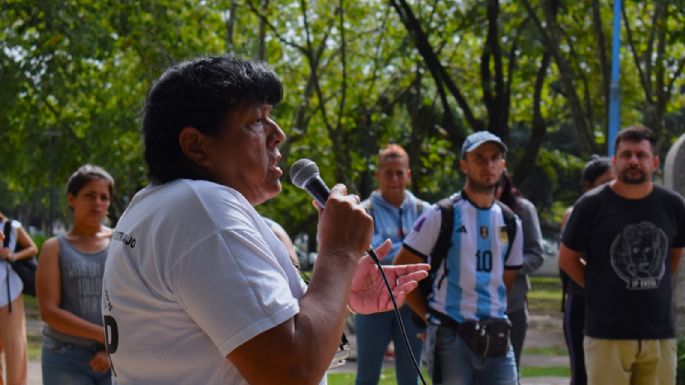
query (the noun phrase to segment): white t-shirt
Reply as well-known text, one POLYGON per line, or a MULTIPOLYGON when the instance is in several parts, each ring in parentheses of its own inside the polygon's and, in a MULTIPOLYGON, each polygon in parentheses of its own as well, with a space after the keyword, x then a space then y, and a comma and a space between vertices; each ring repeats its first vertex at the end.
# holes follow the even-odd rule
POLYGON ((248 384, 225 356, 237 347, 261 333, 288 320, 299 312, 298 299, 304 294, 306 286, 293 266, 284 247, 260 216, 240 193, 230 188, 206 181, 177 180, 164 185, 149 186, 137 193, 115 228, 103 279, 103 313, 115 384, 143 384, 147 385, 192 384, 205 385, 248 384))

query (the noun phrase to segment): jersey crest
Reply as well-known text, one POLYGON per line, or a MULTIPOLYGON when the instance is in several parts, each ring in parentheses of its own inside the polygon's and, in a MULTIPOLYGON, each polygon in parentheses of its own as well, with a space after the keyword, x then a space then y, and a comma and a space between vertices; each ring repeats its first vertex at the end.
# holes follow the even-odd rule
POLYGON ((480 226, 480 231, 479 231, 481 238, 486 239, 488 239, 489 233, 489 228, 486 226, 480 226))

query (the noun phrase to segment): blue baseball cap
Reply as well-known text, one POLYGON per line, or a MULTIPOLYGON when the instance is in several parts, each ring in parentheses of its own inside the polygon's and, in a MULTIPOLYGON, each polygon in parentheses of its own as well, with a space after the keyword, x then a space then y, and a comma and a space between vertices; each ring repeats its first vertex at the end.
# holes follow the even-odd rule
POLYGON ((504 154, 508 150, 507 147, 498 136, 487 131, 478 131, 469 135, 464 141, 462 146, 461 155, 462 159, 465 158, 466 153, 470 152, 474 150, 483 144, 490 142, 497 144, 504 154))

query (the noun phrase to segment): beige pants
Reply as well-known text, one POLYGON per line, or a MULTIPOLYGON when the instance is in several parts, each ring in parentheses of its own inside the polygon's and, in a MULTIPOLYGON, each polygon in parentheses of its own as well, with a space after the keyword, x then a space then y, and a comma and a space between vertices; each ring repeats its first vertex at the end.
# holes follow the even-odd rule
MULTIPOLYGON (((6 385, 27 385, 28 360, 25 317, 23 296, 21 295, 12 302, 12 312, 8 312, 9 306, 0 308, 0 341, 4 347, 6 370, 6 385)), ((0 384, 2 384, 1 372, 0 370, 0 384)))
POLYGON ((677 344, 675 339, 639 340, 622 340, 600 339, 585 336, 584 341, 584 348, 588 385, 675 385, 677 344))

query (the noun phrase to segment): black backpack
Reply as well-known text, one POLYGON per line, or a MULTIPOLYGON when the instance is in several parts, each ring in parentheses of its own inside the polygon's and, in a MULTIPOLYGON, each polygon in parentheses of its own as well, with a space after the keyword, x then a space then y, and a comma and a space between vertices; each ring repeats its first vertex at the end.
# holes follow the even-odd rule
MULTIPOLYGON (((464 197, 460 194, 454 198, 445 198, 439 201, 437 204, 441 212, 441 226, 439 232, 438 238, 430 254, 430 261, 431 267, 429 277, 419 282, 419 289, 423 297, 427 299, 432 290, 434 280, 441 263, 445 262, 449 248, 451 247, 451 241, 454 228, 454 204, 464 197)), ((507 233, 508 241, 510 244, 505 254, 505 261, 507 260, 511 251, 511 243, 514 239, 517 233, 516 216, 514 212, 506 205, 496 199, 495 203, 499 205, 502 210, 507 233)), ((446 274, 439 279, 442 281, 448 275, 446 274)), ((438 285, 442 284, 440 281, 438 285)))
MULTIPOLYGON (((11 267, 17 274, 23 282, 23 293, 32 296, 36 296, 35 281, 35 274, 37 265, 35 257, 30 257, 10 262, 11 267)), ((3 232, 5 236, 5 239, 3 243, 3 247, 8 247, 10 243, 11 229, 12 220, 7 219, 4 225, 3 232)), ((17 252, 23 249, 17 240, 14 252, 17 252)), ((7 282, 8 294, 8 298, 10 298, 9 287, 9 276, 7 282)), ((11 299, 9 305, 9 311, 11 311, 11 299)))

